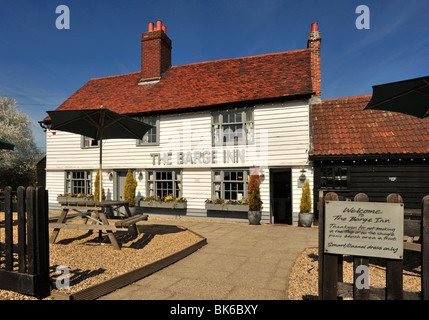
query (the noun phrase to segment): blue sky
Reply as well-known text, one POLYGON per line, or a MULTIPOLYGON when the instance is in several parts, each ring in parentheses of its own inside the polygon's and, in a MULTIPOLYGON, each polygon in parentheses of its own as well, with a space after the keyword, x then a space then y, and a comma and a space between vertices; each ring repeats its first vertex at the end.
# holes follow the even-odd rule
POLYGON ((92 78, 135 72, 140 69, 140 35, 147 30, 148 21, 162 20, 173 45, 172 60, 173 65, 286 51, 305 48, 311 23, 318 22, 322 37, 322 99, 368 94, 372 93, 372 85, 429 75, 429 38, 427 30, 427 13, 429 9, 429 0, 327 0, 323 1, 309 0, 296 1, 278 0, 171 0, 165 1, 121 0, 0 0, 0 95, 13 97, 17 100, 21 110, 31 116, 34 139, 41 149, 45 149, 45 135, 37 122, 47 116, 46 111, 54 109, 92 78), (58 16, 54 11, 58 5, 67 5, 70 10, 70 30, 58 30, 54 24, 58 16), (366 5, 370 11, 370 29, 357 29, 355 23, 360 14, 355 13, 357 5, 366 5))

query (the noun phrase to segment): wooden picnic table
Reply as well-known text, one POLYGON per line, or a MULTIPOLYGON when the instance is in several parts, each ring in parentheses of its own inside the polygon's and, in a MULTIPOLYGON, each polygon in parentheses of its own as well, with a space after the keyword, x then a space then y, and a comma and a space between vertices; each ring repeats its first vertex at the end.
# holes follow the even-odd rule
POLYGON ((128 202, 124 201, 94 201, 74 202, 71 200, 63 202, 59 202, 62 207, 62 211, 58 220, 56 223, 50 223, 49 227, 54 229, 48 242, 52 244, 56 242, 55 241, 61 229, 68 229, 93 230, 106 231, 110 241, 114 248, 115 249, 120 250, 120 246, 118 243, 113 231, 128 231, 128 229, 120 226, 110 225, 106 216, 106 212, 110 213, 113 217, 114 210, 118 210, 120 207, 124 207, 128 218, 132 218, 131 215, 128 202), (77 224, 67 223, 67 216, 70 210, 78 213, 78 217, 85 219, 85 224, 77 224), (92 220, 92 224, 87 224, 88 220, 92 220), (92 216, 93 213, 95 217, 92 216))

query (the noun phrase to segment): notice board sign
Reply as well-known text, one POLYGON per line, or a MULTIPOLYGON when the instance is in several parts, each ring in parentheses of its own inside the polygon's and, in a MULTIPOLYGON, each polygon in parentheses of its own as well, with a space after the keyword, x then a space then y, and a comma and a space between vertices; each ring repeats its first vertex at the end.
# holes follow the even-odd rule
POLYGON ((403 259, 403 227, 404 207, 402 203, 357 202, 345 201, 326 201, 325 208, 325 234, 324 247, 325 253, 386 258, 391 259, 403 259))

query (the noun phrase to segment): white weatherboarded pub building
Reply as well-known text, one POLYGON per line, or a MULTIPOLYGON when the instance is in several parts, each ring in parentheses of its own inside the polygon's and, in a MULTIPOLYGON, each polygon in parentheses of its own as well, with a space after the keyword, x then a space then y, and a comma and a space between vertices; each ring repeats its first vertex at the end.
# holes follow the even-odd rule
MULTIPOLYGON (((237 211, 238 205, 214 210, 206 208, 206 199, 243 200, 247 198, 247 184, 250 171, 257 165, 261 175, 261 196, 263 203, 262 222, 297 224, 303 176, 313 185, 313 170, 308 156, 311 151, 310 110, 311 103, 320 103, 320 48, 321 38, 316 23, 312 24, 306 48, 301 50, 175 66, 171 66, 171 42, 160 20, 155 26, 150 22, 148 32, 142 34, 141 71, 122 75, 91 79, 57 108, 57 110, 90 109, 102 106, 119 113, 138 118, 154 126, 141 141, 119 139, 103 141, 103 186, 107 200, 122 200, 126 171, 131 170, 137 180, 137 198, 172 196, 186 198, 186 209, 160 209, 140 207, 138 211, 158 215, 178 215, 195 218, 210 218, 245 221, 248 212, 237 211)), ((99 158, 98 142, 79 135, 49 129, 49 118, 45 118, 47 132, 46 185, 49 192, 49 210, 60 210, 56 195, 63 193, 93 194, 99 158)))

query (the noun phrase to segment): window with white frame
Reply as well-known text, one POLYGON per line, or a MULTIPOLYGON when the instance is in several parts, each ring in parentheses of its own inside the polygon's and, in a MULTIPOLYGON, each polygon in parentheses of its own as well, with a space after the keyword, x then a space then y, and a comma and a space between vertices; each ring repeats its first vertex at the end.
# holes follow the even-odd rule
POLYGON ((182 197, 182 170, 149 170, 146 172, 147 176, 147 196, 152 197, 158 197, 163 198, 169 196, 176 198, 182 197))
POLYGON ((65 171, 65 193, 80 194, 91 194, 91 171, 65 171))
POLYGON ((236 200, 243 200, 247 199, 248 185, 248 169, 223 169, 221 170, 216 170, 212 171, 212 179, 213 189, 212 195, 213 199, 236 200))
POLYGON ((230 110, 225 110, 212 112, 212 143, 214 146, 235 145, 240 145, 253 144, 254 142, 253 106, 250 108, 242 108, 230 110))
POLYGON ((153 116, 149 117, 140 117, 136 119, 145 123, 153 126, 153 128, 148 131, 143 137, 142 139, 138 139, 137 141, 137 145, 158 145, 159 143, 159 116, 153 116))
POLYGON ((94 139, 89 137, 83 136, 82 135, 81 143, 81 147, 84 148, 98 147, 99 145, 99 140, 94 139))

